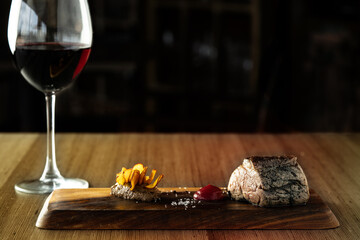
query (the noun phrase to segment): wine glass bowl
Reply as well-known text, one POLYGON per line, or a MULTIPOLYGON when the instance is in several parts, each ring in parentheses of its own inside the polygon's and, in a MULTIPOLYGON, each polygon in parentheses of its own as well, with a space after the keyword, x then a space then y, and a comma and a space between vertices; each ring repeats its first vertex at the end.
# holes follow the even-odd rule
POLYGON ((16 184, 15 189, 22 192, 31 193, 48 193, 57 188, 88 188, 88 182, 82 179, 66 178, 62 176, 57 168, 55 150, 55 104, 56 94, 68 87, 74 82, 84 67, 90 54, 92 42, 92 28, 90 15, 87 0, 13 0, 11 6, 8 25, 8 41, 15 65, 27 82, 34 87, 45 94, 47 118, 47 152, 45 168, 40 179, 16 184))

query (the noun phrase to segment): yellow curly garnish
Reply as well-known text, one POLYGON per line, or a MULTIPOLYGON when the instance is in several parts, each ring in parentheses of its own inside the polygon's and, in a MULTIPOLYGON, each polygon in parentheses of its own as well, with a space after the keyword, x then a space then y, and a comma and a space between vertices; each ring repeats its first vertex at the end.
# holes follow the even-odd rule
POLYGON ((155 188, 164 176, 163 174, 160 174, 156 180, 152 183, 151 183, 155 177, 156 171, 155 169, 152 170, 150 176, 146 176, 146 174, 148 167, 144 167, 143 164, 139 163, 133 166, 133 168, 127 169, 124 166, 122 169, 118 174, 117 172, 116 182, 121 185, 124 185, 131 186, 130 190, 134 190, 135 186, 139 186, 144 185, 145 188, 151 189, 155 188))

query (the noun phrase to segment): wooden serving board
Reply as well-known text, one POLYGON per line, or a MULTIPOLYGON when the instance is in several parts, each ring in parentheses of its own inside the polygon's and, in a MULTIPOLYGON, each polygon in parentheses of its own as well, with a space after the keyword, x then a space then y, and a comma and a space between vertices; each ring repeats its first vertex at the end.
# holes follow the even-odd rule
POLYGON ((112 196, 109 188, 91 188, 87 189, 57 189, 48 197, 38 218, 36 226, 40 228, 51 229, 325 229, 338 227, 339 223, 332 212, 315 191, 310 191, 311 196, 308 205, 271 208, 263 208, 252 205, 246 202, 238 202, 228 199, 212 202, 196 202, 192 200, 192 194, 199 188, 159 188, 162 192, 160 201, 148 203, 131 200, 125 200, 112 196), (191 201, 188 205, 187 200, 191 201))

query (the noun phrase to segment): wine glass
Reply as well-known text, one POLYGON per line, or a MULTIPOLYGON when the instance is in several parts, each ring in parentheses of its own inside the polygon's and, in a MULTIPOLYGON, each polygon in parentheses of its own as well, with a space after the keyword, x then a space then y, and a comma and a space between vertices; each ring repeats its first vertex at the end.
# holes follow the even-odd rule
POLYGON ((47 122, 47 151, 45 168, 41 177, 37 180, 22 182, 15 185, 17 191, 28 193, 48 193, 58 188, 88 188, 89 185, 87 181, 75 178, 64 178, 60 173, 57 167, 55 151, 55 102, 56 94, 68 87, 73 83, 87 62, 91 50, 92 40, 92 28, 90 15, 87 0, 12 0, 8 25, 8 42, 15 64, 22 75, 28 83, 45 94, 47 122))

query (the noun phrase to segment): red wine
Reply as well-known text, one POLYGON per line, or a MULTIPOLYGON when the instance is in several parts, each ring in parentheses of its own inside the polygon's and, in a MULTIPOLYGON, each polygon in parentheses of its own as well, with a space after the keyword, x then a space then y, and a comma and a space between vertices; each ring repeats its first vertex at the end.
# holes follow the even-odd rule
POLYGON ((24 78, 33 86, 37 89, 43 92, 57 92, 69 86, 76 78, 79 75, 86 63, 90 54, 91 49, 81 45, 57 43, 34 43, 36 44, 17 45, 14 54, 14 59, 17 66, 24 78))

